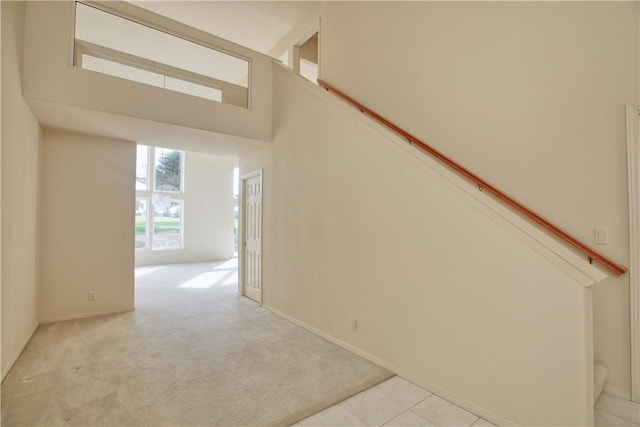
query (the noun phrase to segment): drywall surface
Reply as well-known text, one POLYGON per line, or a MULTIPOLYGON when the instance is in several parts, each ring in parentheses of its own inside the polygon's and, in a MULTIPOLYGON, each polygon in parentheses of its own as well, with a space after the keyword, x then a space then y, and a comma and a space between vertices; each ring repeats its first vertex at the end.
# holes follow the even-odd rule
MULTIPOLYGON (((233 169, 237 164, 237 159, 193 152, 185 152, 184 194, 174 196, 178 198, 183 197, 184 203, 183 218, 184 250, 136 250, 136 266, 173 263, 199 262, 228 259, 233 256, 233 169)), ((152 195, 149 193, 137 192, 141 195, 152 195)))
POLYGON ((268 142, 224 134, 131 117, 46 101, 27 98, 26 100, 42 126, 47 127, 66 129, 72 129, 80 133, 87 133, 117 139, 134 140, 141 144, 174 146, 181 149, 208 153, 218 155, 236 157, 240 153, 252 151, 268 142))
POLYGON ((44 130, 42 147, 40 229, 41 323, 128 310, 134 307, 134 214, 135 192, 134 188, 136 147, 135 143, 60 131, 44 130), (96 300, 90 302, 87 294, 95 290, 96 300))
MULTIPOLYGON (((47 109, 45 115, 50 117, 56 114, 51 109, 56 103, 119 115, 131 119, 141 119, 135 125, 138 129, 145 126, 145 122, 160 122, 187 128, 211 132, 213 137, 217 133, 268 141, 271 135, 271 58, 199 31, 158 16, 149 16, 149 12, 141 9, 137 12, 143 18, 155 21, 165 28, 183 32, 185 36, 204 44, 211 43, 251 61, 250 108, 241 108, 178 93, 74 67, 72 55, 74 22, 73 17, 75 2, 66 1, 54 2, 36 2, 28 2, 26 7, 27 23, 25 34, 25 57, 24 90, 25 97, 45 102, 40 106, 47 109)), ((139 9, 131 5, 114 3, 108 7, 117 7, 132 10, 139 9)), ((83 127, 95 125, 94 135, 100 127, 100 123, 84 123, 83 127)))
MULTIPOLYGON (((321 77, 455 160, 619 263, 628 265, 628 225, 625 124, 625 104, 638 105, 638 2, 328 2, 322 14, 321 77), (609 246, 594 245, 595 227, 609 228, 609 246)), ((628 275, 599 284, 594 290, 595 358, 604 361, 611 371, 606 390, 629 396, 630 383, 628 275)))
MULTIPOLYGON (((1 243, 0 246, 0 384, 4 377, 4 366, 2 363, 2 318, 2 281, 1 277, 2 267, 2 256, 1 243)), ((1 162, 2 142, 2 104, 0 101, 0 162, 1 162)), ((0 42, 0 100, 2 99, 2 83, 1 85, 2 77, 2 47, 0 42)), ((2 187, 1 172, 0 174, 0 224, 2 215, 1 210, 2 203, 1 202, 2 187)), ((2 8, 0 5, 0 35, 2 32, 2 8)), ((1 241, 1 227, 0 225, 0 243, 1 241)), ((5 40, 4 36, 1 40, 5 40)))
POLYGON ((263 304, 377 360, 439 394, 497 423, 530 425, 590 425, 593 416, 591 318, 591 292, 524 240, 509 232, 501 221, 479 208, 400 141, 388 139, 327 94, 280 68, 274 72, 274 139, 268 147, 240 159, 241 173, 263 168, 264 179, 263 228, 263 304), (358 332, 349 330, 349 317, 358 318, 358 332))
POLYGON ((2 335, 1 369, 3 378, 13 364, 39 324, 38 301, 37 236, 38 167, 40 144, 40 126, 22 97, 21 91, 22 37, 24 22, 24 4, 17 2, 2 2, 2 62, 2 114, 1 118, 2 160, 1 170, 2 218, 1 226, 2 240, 2 335))

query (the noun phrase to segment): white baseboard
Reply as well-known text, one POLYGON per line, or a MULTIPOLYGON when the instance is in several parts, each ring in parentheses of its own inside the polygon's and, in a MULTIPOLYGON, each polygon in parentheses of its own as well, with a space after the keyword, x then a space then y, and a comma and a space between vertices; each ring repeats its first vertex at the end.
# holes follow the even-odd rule
POLYGON ((436 385, 429 382, 377 357, 311 326, 272 307, 263 304, 262 307, 283 318, 337 345, 368 360, 393 372, 397 375, 473 413, 497 425, 514 426, 519 425, 512 421, 506 419, 471 402, 447 391, 436 385))
POLYGON ((72 314, 47 318, 41 320, 41 324, 45 324, 63 321, 71 320, 75 320, 83 318, 92 317, 129 312, 135 310, 135 306, 131 306, 133 307, 118 309, 107 310, 96 312, 92 312, 72 314))
POLYGON ((631 400, 631 393, 628 389, 621 387, 609 384, 605 384, 603 391, 606 393, 619 397, 626 400, 631 400))
POLYGON ((2 369, 0 383, 4 380, 6 376, 9 372, 33 336, 40 324, 36 321, 32 326, 29 333, 25 339, 22 344, 17 350, 10 358, 10 362, 6 367, 2 369))

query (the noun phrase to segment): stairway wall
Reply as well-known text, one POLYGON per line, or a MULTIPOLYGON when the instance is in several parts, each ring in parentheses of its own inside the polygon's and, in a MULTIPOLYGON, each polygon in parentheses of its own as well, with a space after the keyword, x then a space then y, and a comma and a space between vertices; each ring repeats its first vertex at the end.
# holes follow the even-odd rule
POLYGON ((550 253, 543 242, 512 228, 511 217, 498 215, 490 200, 481 201, 466 192, 471 186, 459 187, 456 179, 402 141, 388 135, 324 91, 278 66, 274 74, 274 139, 269 146, 240 159, 241 174, 263 168, 263 305, 384 365, 439 394, 497 423, 531 425, 590 425, 593 415, 593 374, 591 292, 587 286, 595 281, 584 274, 600 275, 585 260, 572 265, 550 253), (349 317, 358 318, 358 332, 350 331, 349 317))
MULTIPOLYGON (((625 118, 625 104, 638 105, 639 41, 639 2, 328 2, 322 14, 321 49, 321 77, 423 140, 615 261, 628 266, 628 225, 625 118), (609 228, 610 245, 594 246, 595 227, 609 228)), ((630 385, 629 302, 628 274, 594 286, 595 359, 604 361, 611 371, 606 390, 628 397, 630 385)))

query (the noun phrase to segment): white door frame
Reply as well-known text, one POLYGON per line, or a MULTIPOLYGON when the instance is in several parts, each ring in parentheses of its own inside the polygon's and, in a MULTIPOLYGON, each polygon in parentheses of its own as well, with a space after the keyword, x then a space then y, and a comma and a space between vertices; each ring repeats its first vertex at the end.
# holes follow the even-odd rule
MULTIPOLYGON (((244 296, 245 296, 245 280, 246 276, 245 271, 245 240, 244 236, 245 232, 245 207, 246 203, 245 184, 248 179, 258 176, 260 177, 261 192, 261 200, 263 197, 263 169, 259 169, 254 171, 241 175, 239 188, 240 192, 239 203, 238 246, 238 259, 239 263, 238 268, 238 294, 244 296)), ((263 287, 261 284, 260 291, 260 305, 262 305, 262 292, 263 287)), ((260 259, 260 269, 262 272, 262 256, 260 259)), ((262 240, 262 235, 261 238, 261 254, 263 249, 262 240)), ((260 219, 262 225, 262 214, 260 219)))
POLYGON ((640 254, 640 150, 639 142, 640 123, 638 107, 626 106, 627 139, 628 186, 629 198, 629 247, 630 263, 629 269, 630 291, 630 313, 631 357, 631 397, 633 401, 640 402, 640 262, 639 258, 640 254))

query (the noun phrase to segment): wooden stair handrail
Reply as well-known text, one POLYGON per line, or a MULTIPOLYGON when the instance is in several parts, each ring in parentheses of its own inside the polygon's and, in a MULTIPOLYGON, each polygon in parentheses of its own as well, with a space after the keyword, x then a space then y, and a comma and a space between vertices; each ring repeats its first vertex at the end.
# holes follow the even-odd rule
POLYGON ((626 272, 627 268, 614 262, 590 248, 585 244, 573 237, 527 207, 518 202, 503 192, 417 138, 334 87, 321 79, 317 79, 319 86, 334 94, 359 110, 363 113, 407 140, 411 144, 415 145, 472 182, 482 191, 486 191, 521 214, 564 241, 587 257, 590 263, 597 262, 616 276, 620 276, 626 272))

